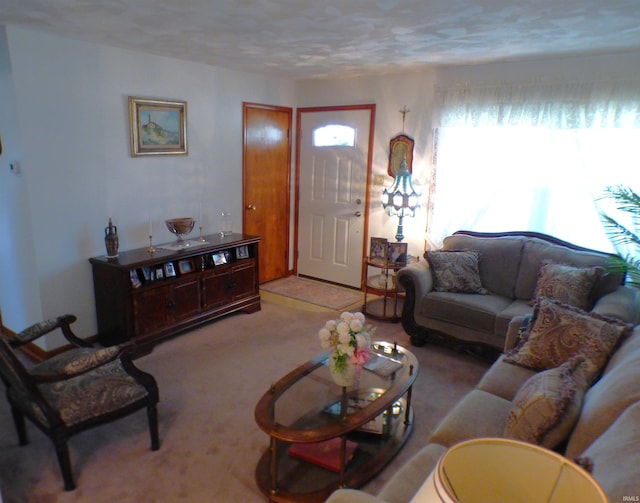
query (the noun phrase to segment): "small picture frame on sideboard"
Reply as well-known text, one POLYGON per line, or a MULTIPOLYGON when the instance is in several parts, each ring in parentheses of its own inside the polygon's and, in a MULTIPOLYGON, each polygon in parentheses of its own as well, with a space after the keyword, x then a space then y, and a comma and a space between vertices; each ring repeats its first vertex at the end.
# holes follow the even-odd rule
POLYGON ((223 250, 222 252, 218 252, 213 254, 212 256, 213 260, 215 266, 218 266, 223 265, 227 263, 227 256, 226 254, 223 250))
POLYGON ((195 271, 194 263, 193 259, 186 259, 178 262, 178 269, 181 275, 187 274, 195 271))
POLYGON ((133 288, 139 288, 142 284, 142 283, 138 275, 138 273, 136 269, 131 269, 129 272, 130 276, 131 284, 133 288))
POLYGON ((238 259, 242 259, 249 258, 249 252, 248 247, 247 245, 243 245, 236 248, 236 258, 238 259))
POLYGON ((172 262, 169 262, 164 265, 165 275, 165 277, 172 277, 176 276, 176 273, 174 265, 172 262))

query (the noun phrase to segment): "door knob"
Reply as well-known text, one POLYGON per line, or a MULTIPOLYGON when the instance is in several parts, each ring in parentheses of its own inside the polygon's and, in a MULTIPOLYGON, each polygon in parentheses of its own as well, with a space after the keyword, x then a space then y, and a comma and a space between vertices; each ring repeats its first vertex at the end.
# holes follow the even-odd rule
POLYGON ((248 204, 246 208, 249 210, 256 210, 256 207, 254 205, 250 204, 248 204))
POLYGON ((353 214, 357 217, 361 217, 362 213, 359 211, 357 211, 353 214))

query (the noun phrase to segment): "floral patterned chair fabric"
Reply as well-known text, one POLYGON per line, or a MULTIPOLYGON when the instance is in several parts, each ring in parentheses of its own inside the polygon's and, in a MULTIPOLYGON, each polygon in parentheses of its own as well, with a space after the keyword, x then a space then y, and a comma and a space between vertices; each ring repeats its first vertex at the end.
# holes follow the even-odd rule
POLYGON ((74 336, 68 326, 76 318, 71 316, 58 318, 37 324, 22 332, 24 337, 16 339, 0 337, 0 376, 6 387, 8 399, 21 446, 28 443, 25 424, 25 417, 50 437, 54 444, 64 481, 65 490, 75 489, 67 443, 71 436, 94 426, 108 422, 132 413, 143 408, 147 409, 152 451, 159 448, 157 416, 158 388, 154 377, 138 369, 132 362, 132 346, 116 346, 91 350, 90 344, 74 336), (13 351, 12 346, 20 346, 56 329, 61 328, 67 339, 75 345, 79 340, 82 347, 70 349, 52 358, 27 369, 13 351))

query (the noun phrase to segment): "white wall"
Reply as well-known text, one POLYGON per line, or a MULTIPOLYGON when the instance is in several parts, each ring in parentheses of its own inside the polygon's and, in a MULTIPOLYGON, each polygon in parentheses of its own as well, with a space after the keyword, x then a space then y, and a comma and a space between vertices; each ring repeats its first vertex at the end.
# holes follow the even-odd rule
MULTIPOLYGON (((375 103, 376 109, 374 140, 373 174, 384 176, 384 185, 374 185, 371 190, 369 236, 384 237, 391 241, 395 240, 398 218, 387 216, 380 203, 381 191, 392 184, 393 179, 387 175, 389 148, 389 140, 402 130, 402 115, 400 111, 405 105, 410 111, 406 116, 404 132, 415 139, 413 166, 413 180, 416 191, 424 193, 422 200, 425 200, 432 147, 431 115, 433 108, 434 89, 436 72, 433 68, 423 72, 343 79, 309 80, 298 81, 298 107, 305 107, 375 103)), ((424 249, 426 218, 426 209, 423 205, 418 211, 415 218, 404 218, 404 242, 409 243, 409 253, 413 255, 421 255, 424 249)))
POLYGON ((35 262, 31 226, 32 222, 28 203, 29 193, 25 176, 18 171, 10 172, 10 163, 22 158, 22 150, 18 132, 18 123, 12 72, 4 26, 0 28, 0 135, 4 149, 0 157, 0 301, 3 323, 9 326, 19 320, 37 319, 41 311, 40 297, 32 293, 38 290, 37 274, 34 268, 29 265, 35 262))
MULTIPOLYGON (((402 117, 399 112, 405 104, 411 111, 406 117, 405 132, 416 139, 413 168, 414 180, 425 201, 432 168, 433 140, 432 115, 435 108, 435 87, 461 84, 494 85, 505 83, 540 82, 568 82, 640 79, 640 53, 621 53, 621 54, 566 58, 448 67, 435 67, 418 72, 371 77, 298 81, 298 106, 322 106, 361 103, 375 103, 377 107, 373 164, 374 174, 385 174, 385 185, 391 184, 391 178, 386 177, 389 141, 401 129, 402 117)), ((395 233, 398 218, 386 216, 378 200, 383 186, 374 187, 372 193, 369 235, 392 239, 395 233)), ((416 217, 405 219, 405 242, 409 243, 410 254, 421 254, 424 247, 427 208, 423 207, 416 217)))
MULTIPOLYGON (((104 229, 110 216, 118 227, 121 251, 147 245, 150 215, 155 223, 155 243, 174 239, 162 223, 166 217, 197 216, 203 207, 205 234, 219 231, 218 213, 226 208, 236 215, 234 230, 241 231, 242 196, 242 101, 248 101, 293 107, 294 89, 293 82, 70 40, 8 26, 7 35, 17 119, 12 121, 10 134, 13 151, 1 157, 3 168, 9 155, 21 159, 22 175, 6 180, 16 195, 4 200, 6 169, 2 174, 2 213, 20 216, 13 242, 2 242, 2 257, 15 256, 16 272, 38 278, 36 283, 19 278, 0 287, 4 324, 14 331, 47 317, 69 312, 79 316, 75 328, 83 336, 97 333, 89 257, 104 254, 104 229), (130 157, 127 96, 187 100, 189 156, 164 156, 130 157), (10 298, 17 293, 26 308, 20 313, 12 313, 10 298)), ((61 343, 53 339, 44 344, 47 349, 61 343)))

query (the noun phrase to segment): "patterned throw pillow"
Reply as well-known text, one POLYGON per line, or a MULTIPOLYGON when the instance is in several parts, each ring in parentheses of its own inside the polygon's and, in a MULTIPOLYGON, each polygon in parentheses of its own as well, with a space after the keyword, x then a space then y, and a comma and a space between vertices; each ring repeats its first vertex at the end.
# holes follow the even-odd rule
POLYGON ((591 310, 593 303, 592 292, 596 284, 604 273, 604 269, 600 267, 590 267, 582 268, 547 262, 540 268, 534 295, 534 299, 545 297, 557 300, 563 303, 577 307, 586 311, 591 310))
POLYGON ((585 357, 577 356, 572 358, 561 366, 535 374, 524 383, 514 398, 508 416, 504 434, 505 437, 532 443, 551 449, 558 447, 568 436, 579 417, 586 385, 582 371, 585 357))
POLYGON ((489 292, 482 287, 479 272, 479 252, 475 250, 449 250, 445 251, 426 251, 425 256, 433 273, 434 285, 434 290, 441 292, 478 293, 485 294, 489 292))
POLYGON ((620 338, 630 333, 632 326, 614 319, 587 312, 547 298, 541 297, 535 305, 533 315, 527 331, 518 345, 506 355, 504 361, 539 371, 558 367, 576 355, 583 355, 585 359, 585 373, 588 385, 592 384, 598 376, 620 338))

